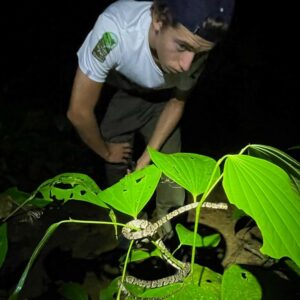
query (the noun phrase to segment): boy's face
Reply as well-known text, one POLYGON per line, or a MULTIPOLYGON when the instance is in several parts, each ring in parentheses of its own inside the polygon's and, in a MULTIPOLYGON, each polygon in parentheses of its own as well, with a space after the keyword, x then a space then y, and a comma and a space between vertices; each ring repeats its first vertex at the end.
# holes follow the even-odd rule
POLYGON ((167 73, 177 73, 181 72, 188 71, 191 65, 196 54, 203 52, 206 52, 212 49, 214 45, 213 43, 209 42, 190 32, 187 28, 182 25, 180 25, 174 28, 170 26, 163 28, 161 23, 159 22, 153 25, 156 26, 154 41, 154 48, 155 52, 154 55, 157 62, 163 71, 167 73))

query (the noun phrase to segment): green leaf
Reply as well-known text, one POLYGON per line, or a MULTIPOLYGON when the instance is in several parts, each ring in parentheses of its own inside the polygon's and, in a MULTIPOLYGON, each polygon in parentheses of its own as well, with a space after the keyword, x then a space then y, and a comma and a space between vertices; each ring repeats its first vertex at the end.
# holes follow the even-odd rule
POLYGON ((62 286, 59 290, 60 295, 62 295, 63 296, 65 300, 89 300, 89 297, 87 293, 83 287, 80 284, 72 282, 70 282, 62 285, 62 286))
MULTIPOLYGON (((164 174, 171 179, 188 191, 195 197, 196 197, 203 193, 207 188, 211 178, 213 171, 216 166, 216 161, 209 157, 201 155, 189 153, 183 153, 167 154, 161 153, 149 147, 148 146, 148 151, 150 155, 151 159, 159 169, 161 169, 164 174)), ((220 175, 219 167, 215 173, 214 180, 220 175)))
POLYGON ((287 256, 294 260, 299 267, 300 263, 300 194, 295 191, 292 187, 289 176, 279 167, 265 160, 244 155, 229 155, 225 163, 224 172, 223 186, 229 201, 244 211, 255 220, 263 236, 263 245, 261 249, 262 253, 277 259, 287 256))
POLYGON ((262 158, 274 163, 286 171, 293 181, 299 193, 300 191, 300 163, 296 160, 284 152, 276 148, 269 146, 257 144, 253 144, 248 147, 248 153, 252 156, 259 157, 257 158, 262 158))
MULTIPOLYGON (((157 249, 159 248, 155 248, 152 252, 150 252, 140 249, 133 249, 130 254, 129 261, 129 262, 133 262, 140 261, 147 259, 154 256, 161 257, 161 252, 157 249)), ((126 254, 125 254, 118 260, 121 261, 121 262, 125 260, 126 254)))
POLYGON ((127 175, 118 182, 112 186, 99 193, 99 198, 104 202, 111 206, 117 210, 133 217, 136 218, 141 211, 150 199, 154 192, 159 181, 161 174, 160 170, 153 165, 152 165, 127 175))
POLYGON ((10 294, 9 300, 17 300, 20 292, 22 289, 24 285, 26 279, 31 268, 40 252, 43 248, 45 244, 55 231, 60 225, 68 223, 91 224, 108 225, 112 225, 112 223, 111 222, 103 221, 99 221, 79 220, 63 220, 61 221, 53 224, 49 226, 46 232, 34 250, 19 280, 15 289, 11 295, 10 294))
POLYGON ((222 286, 222 300, 238 300, 242 299, 253 300, 258 300, 262 299, 262 290, 256 278, 253 274, 237 265, 233 265, 226 269, 223 275, 222 286))
POLYGON ((4 223, 0 225, 0 268, 2 267, 3 263, 4 263, 8 248, 7 230, 7 225, 8 224, 4 223))
POLYGON ((87 202, 101 207, 108 208, 106 204, 102 202, 98 196, 101 191, 97 184, 88 176, 84 174, 76 173, 64 173, 54 177, 44 182, 44 183, 36 190, 42 194, 43 198, 49 201, 54 197, 58 200, 61 200, 65 202, 71 200, 77 200, 87 202))
POLYGON ((52 224, 53 225, 49 226, 45 234, 41 240, 39 242, 32 254, 21 276, 13 293, 9 298, 9 300, 14 300, 18 299, 18 296, 20 292, 23 287, 28 274, 36 258, 40 252, 44 245, 57 228, 60 224, 64 223, 64 221, 60 221, 60 222, 52 224))
MULTIPOLYGON (((190 273, 185 279, 183 283, 174 283, 163 287, 150 289, 146 289, 133 285, 129 284, 125 284, 129 291, 135 296, 142 298, 152 298, 157 299, 161 298, 170 300, 172 299, 189 300, 193 299, 202 300, 219 300, 221 291, 221 275, 205 267, 202 267, 198 265, 195 265, 193 274, 190 273)), ((130 297, 127 299, 135 299, 134 297, 130 297)))
MULTIPOLYGON (((203 237, 199 234, 197 232, 196 241, 196 247, 216 247, 219 243, 221 239, 219 234, 218 233, 210 235, 203 237)), ((191 246, 193 245, 194 237, 194 232, 186 228, 181 224, 177 224, 176 227, 176 232, 177 232, 180 243, 180 244, 185 245, 191 246)))
POLYGON ((119 289, 118 285, 118 281, 122 278, 118 277, 114 279, 113 279, 107 287, 103 288, 101 288, 99 298, 99 300, 109 300, 116 299, 116 296, 119 289))

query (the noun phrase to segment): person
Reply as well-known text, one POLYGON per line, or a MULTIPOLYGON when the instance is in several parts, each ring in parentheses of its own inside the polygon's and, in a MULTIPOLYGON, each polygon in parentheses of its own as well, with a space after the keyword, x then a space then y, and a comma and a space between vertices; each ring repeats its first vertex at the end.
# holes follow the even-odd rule
MULTIPOLYGON (((173 153, 181 151, 180 120, 184 111, 185 104, 206 64, 209 52, 225 35, 229 27, 234 8, 234 0, 162 0, 146 1, 120 0, 111 4, 102 12, 80 48, 78 52, 78 67, 74 80, 67 116, 85 143, 104 160, 108 185, 112 185, 125 175, 132 164, 134 141, 138 133, 144 138, 145 147, 136 161, 135 170, 143 168, 151 162, 146 145, 165 153, 173 153), (118 89, 109 101, 107 109, 102 119, 98 121, 95 109, 101 101, 101 93, 106 85, 110 85, 118 89)), ((156 190, 156 199, 155 218, 158 219, 167 214, 171 208, 176 208, 183 205, 185 200, 185 191, 166 177, 163 177, 156 190)), ((168 222, 164 228, 165 234, 172 236, 172 227, 168 222)))

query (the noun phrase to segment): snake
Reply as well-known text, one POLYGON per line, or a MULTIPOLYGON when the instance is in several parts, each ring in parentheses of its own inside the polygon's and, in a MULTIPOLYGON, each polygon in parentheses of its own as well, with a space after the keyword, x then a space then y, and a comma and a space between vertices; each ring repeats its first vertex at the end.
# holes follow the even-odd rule
MULTIPOLYGON (((141 240, 146 238, 151 240, 161 252, 163 259, 178 271, 173 275, 154 280, 144 280, 127 274, 124 279, 125 283, 136 285, 145 288, 156 288, 183 281, 188 275, 190 273, 191 267, 190 263, 181 261, 175 258, 169 251, 165 245, 161 237, 155 238, 157 232, 160 227, 175 217, 185 212, 196 208, 199 204, 199 202, 194 202, 178 208, 164 216, 160 219, 153 223, 150 221, 142 219, 135 219, 128 222, 122 229, 122 233, 125 238, 129 240, 141 240)), ((204 202, 203 207, 218 209, 227 209, 228 207, 226 203, 220 203, 204 202)), ((119 286, 124 294, 130 295, 123 282, 119 282, 119 286)))

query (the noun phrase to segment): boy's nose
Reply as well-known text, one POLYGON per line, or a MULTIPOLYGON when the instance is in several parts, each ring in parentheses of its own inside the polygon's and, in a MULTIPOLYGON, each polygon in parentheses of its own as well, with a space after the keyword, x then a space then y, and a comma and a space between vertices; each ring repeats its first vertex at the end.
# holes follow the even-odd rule
POLYGON ((180 58, 180 60, 179 64, 182 71, 188 71, 190 68, 195 55, 196 54, 190 51, 186 51, 184 52, 183 52, 180 58))

